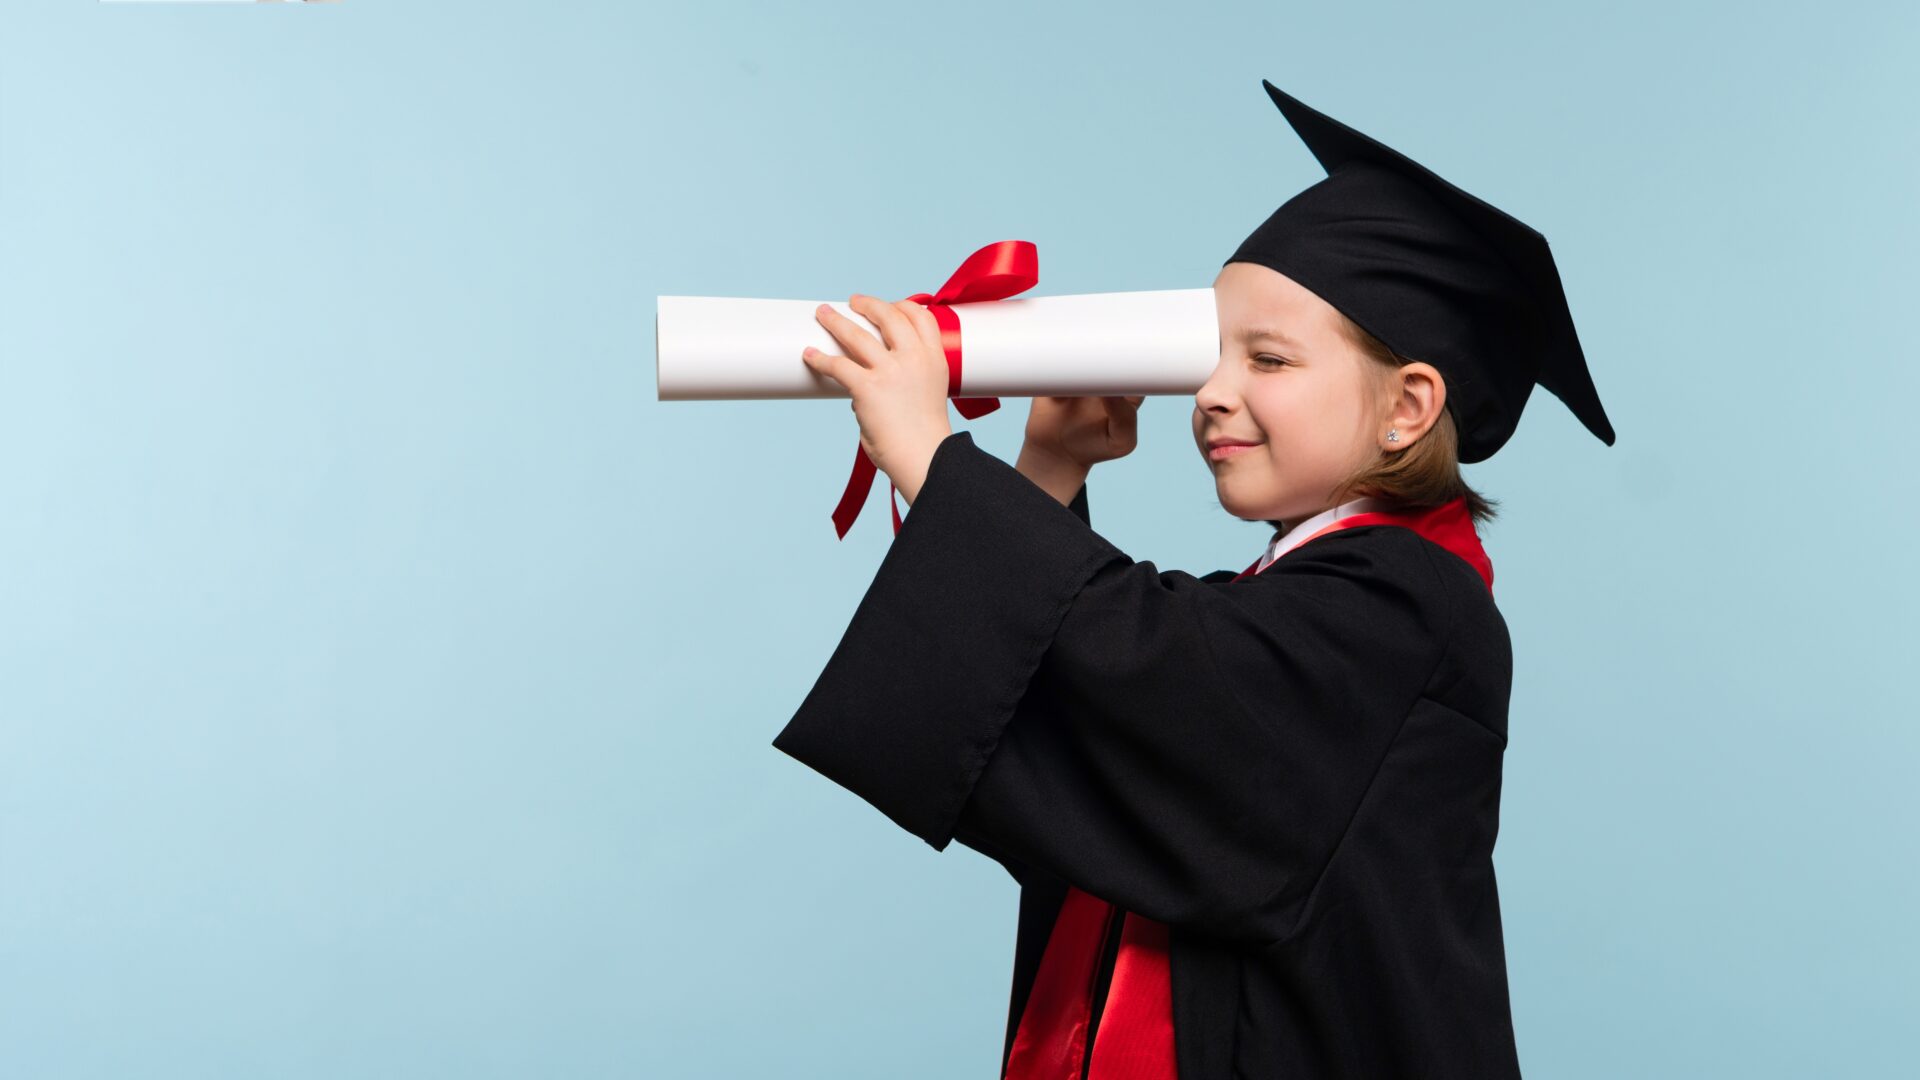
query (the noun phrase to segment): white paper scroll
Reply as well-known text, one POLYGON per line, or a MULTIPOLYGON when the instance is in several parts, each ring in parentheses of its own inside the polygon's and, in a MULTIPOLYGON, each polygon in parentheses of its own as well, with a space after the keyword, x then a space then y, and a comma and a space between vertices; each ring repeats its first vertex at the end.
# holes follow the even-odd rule
MULTIPOLYGON (((1014 298, 953 305, 961 327, 962 381, 959 397, 1001 397, 1193 394, 1209 379, 1219 356, 1219 332, 1212 288, 1014 298)), ((847 352, 814 317, 819 301, 706 297, 660 296, 656 305, 657 400, 777 399, 847 397, 844 387, 805 365, 800 352, 808 345, 839 355, 847 352)), ((863 328, 872 325, 841 302, 831 305, 863 328)))

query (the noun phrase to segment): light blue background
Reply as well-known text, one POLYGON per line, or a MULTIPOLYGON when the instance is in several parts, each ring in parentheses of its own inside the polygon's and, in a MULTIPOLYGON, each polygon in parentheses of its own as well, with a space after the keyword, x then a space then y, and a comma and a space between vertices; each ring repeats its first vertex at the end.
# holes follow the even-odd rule
MULTIPOLYGON (((1892 314, 1912 307, 1920 231, 1920 16, 1911 4, 1150 4, 788 5, 472 2, 235 6, 6 1, 0 62, 0 1074, 9 1077, 990 1077, 999 1064, 1017 891, 997 865, 957 845, 940 855, 768 744, 812 684, 891 538, 879 492, 844 543, 829 525, 858 430, 843 402, 656 403, 652 303, 658 293, 817 297, 930 290, 979 244, 1016 237, 1039 244, 1043 294, 1203 286, 1246 231, 1321 172, 1259 88, 1262 77, 1423 162, 1549 236, 1619 445, 1607 449, 1542 391, 1507 449, 1468 477, 1505 507, 1486 537, 1517 658, 1498 862, 1518 1048, 1530 1077, 1904 1076, 1916 1006, 1915 707, 1898 670, 1914 654, 1913 347, 1892 314)), ((1251 562, 1267 530, 1224 514, 1188 432, 1189 399, 1148 400, 1140 451, 1091 478, 1095 527, 1136 558, 1197 573, 1251 562)), ((965 426, 1011 460, 1026 402, 965 426)))

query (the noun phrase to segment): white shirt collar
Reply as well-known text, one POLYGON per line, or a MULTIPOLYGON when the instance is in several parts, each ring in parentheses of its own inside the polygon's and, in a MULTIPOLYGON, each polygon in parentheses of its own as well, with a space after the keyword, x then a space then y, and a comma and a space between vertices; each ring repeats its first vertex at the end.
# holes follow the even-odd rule
POLYGON ((1385 511, 1393 506, 1389 501, 1376 498, 1362 497, 1331 508, 1302 521, 1275 536, 1254 572, 1259 573, 1274 561, 1308 539, 1321 528, 1339 519, 1358 514, 1385 511))

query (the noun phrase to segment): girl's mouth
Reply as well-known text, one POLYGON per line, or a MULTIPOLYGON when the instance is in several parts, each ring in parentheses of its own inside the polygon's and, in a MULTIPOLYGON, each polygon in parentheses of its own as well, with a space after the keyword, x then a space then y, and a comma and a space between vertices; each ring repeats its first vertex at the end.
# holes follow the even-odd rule
POLYGON ((1227 445, 1211 448, 1208 452, 1209 461, 1218 461, 1226 459, 1245 451, 1255 449, 1255 445, 1227 445))

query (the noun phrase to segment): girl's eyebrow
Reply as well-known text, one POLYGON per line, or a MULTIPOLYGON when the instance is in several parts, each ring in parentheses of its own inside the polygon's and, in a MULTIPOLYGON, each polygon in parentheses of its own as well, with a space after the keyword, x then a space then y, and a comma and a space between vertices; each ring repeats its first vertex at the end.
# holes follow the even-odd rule
POLYGON ((1264 339, 1271 339, 1298 348, 1303 346, 1300 342, 1275 329, 1255 327, 1242 332, 1242 339, 1249 341, 1264 339))

